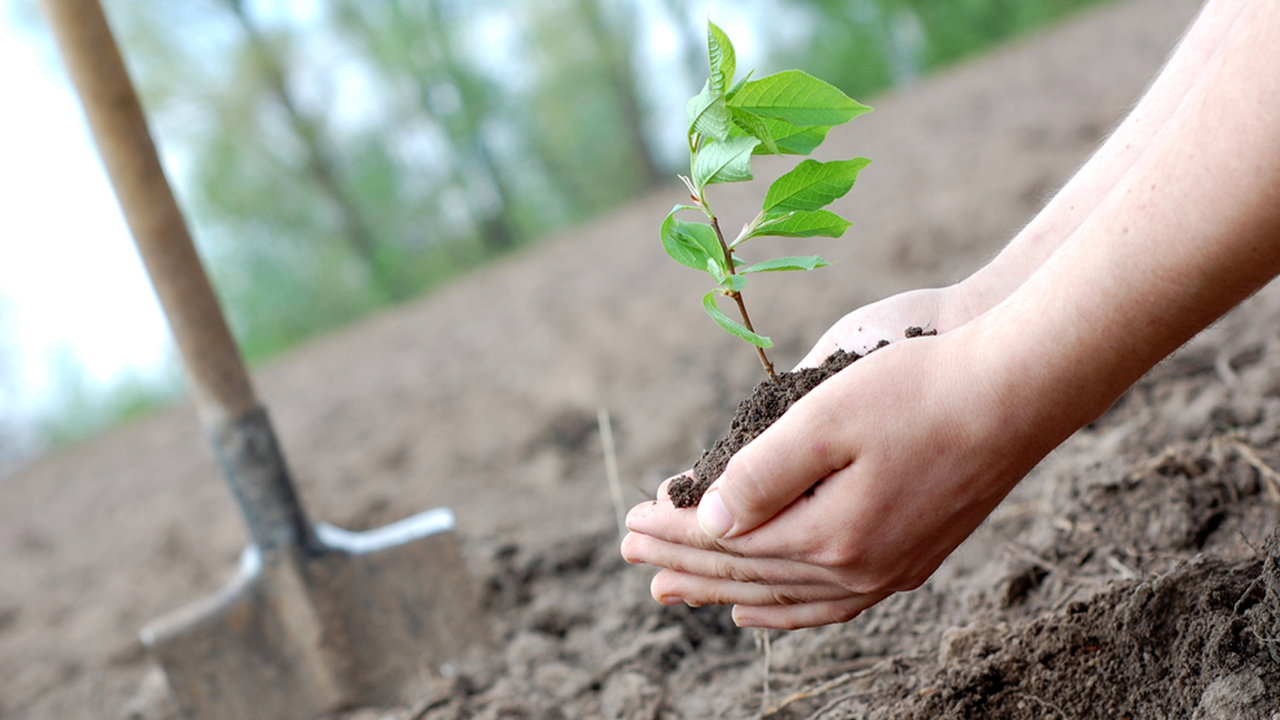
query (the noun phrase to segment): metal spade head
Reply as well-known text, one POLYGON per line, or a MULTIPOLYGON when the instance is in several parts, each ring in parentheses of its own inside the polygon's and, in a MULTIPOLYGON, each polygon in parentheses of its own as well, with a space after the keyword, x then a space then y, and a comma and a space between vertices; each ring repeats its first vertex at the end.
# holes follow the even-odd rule
POLYGON ((243 552, 237 576, 218 593, 153 622, 142 630, 142 641, 166 673, 174 698, 186 716, 200 720, 306 720, 345 706, 409 703, 425 695, 428 678, 483 635, 484 629, 452 528, 453 513, 437 508, 373 531, 354 533, 321 523, 314 527, 320 553, 296 546, 266 551, 252 545, 243 552))
POLYGON ((175 699, 186 716, 198 720, 309 720, 324 712, 355 705, 411 702, 422 695, 427 677, 484 635, 484 626, 453 530, 454 518, 448 508, 429 511, 369 532, 350 532, 326 524, 308 525, 266 412, 260 407, 212 432, 212 444, 245 517, 253 542, 243 553, 237 577, 217 594, 146 626, 141 639, 166 674, 175 699))

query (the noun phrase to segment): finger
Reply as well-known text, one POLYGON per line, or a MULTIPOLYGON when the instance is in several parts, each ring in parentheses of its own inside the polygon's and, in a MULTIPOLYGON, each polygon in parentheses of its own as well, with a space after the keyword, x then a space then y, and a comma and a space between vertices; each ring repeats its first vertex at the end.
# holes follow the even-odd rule
MULTIPOLYGON (((722 476, 713 483, 699 503, 696 519, 703 531, 714 538, 731 538, 745 534, 769 520, 826 477, 852 463, 856 438, 840 438, 836 430, 844 426, 842 415, 847 411, 848 402, 841 402, 841 374, 837 374, 798 401, 775 423, 734 455, 722 476)), ((857 371, 856 364, 846 371, 857 371)))
POLYGON ((646 501, 631 508, 625 519, 626 528, 633 534, 650 537, 675 545, 742 557, 798 559, 807 557, 813 543, 806 530, 814 528, 814 523, 823 522, 821 508, 808 508, 813 498, 805 497, 793 504, 786 514, 742 537, 722 539, 711 536, 700 526, 695 512, 675 508, 669 497, 662 495, 655 501, 646 501))
POLYGON ((656 500, 638 503, 628 511, 625 520, 626 528, 632 532, 654 537, 668 542, 679 543, 693 547, 712 550, 724 550, 722 543, 701 531, 697 523, 696 513, 683 509, 677 509, 666 492, 666 483, 660 488, 656 500))
POLYGON ((735 624, 741 627, 756 627, 792 630, 849 622, 864 611, 893 593, 884 593, 875 595, 860 595, 840 600, 820 601, 796 605, 754 605, 738 604, 733 608, 732 615, 735 624))
POLYGON ((623 538, 620 554, 630 563, 643 563, 688 574, 711 578, 733 580, 739 582, 789 585, 794 584, 831 584, 836 578, 831 572, 811 565, 783 559, 737 557, 722 552, 693 548, 632 532, 623 538))
POLYGON ((786 606, 848 600, 853 593, 834 584, 770 584, 713 578, 667 570, 663 570, 651 580, 651 593, 655 600, 666 605, 674 604, 678 601, 692 606, 742 604, 753 606, 781 605, 786 606))

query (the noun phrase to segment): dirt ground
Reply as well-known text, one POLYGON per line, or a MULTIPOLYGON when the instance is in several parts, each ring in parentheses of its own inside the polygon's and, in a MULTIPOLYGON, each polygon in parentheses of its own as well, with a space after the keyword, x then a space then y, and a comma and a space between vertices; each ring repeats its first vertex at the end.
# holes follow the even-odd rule
MULTIPOLYGON (((301 348, 255 372, 313 518, 365 530, 440 504, 454 508, 469 564, 493 621, 491 638, 411 708, 364 708, 343 715, 348 720, 442 718, 982 718, 1280 718, 1280 540, 1270 535, 1280 519, 1280 375, 1280 287, 1271 286, 1153 371, 1103 417, 1046 459, 993 516, 921 589, 891 598, 846 626, 771 635, 767 682, 757 635, 734 629, 725 609, 660 608, 647 597, 648 570, 621 562, 595 418, 601 405, 611 413, 629 505, 690 464, 721 432, 760 372, 754 354, 713 327, 698 308, 702 278, 664 258, 655 228, 681 193, 672 187, 455 283, 442 291, 301 348)), ((856 223, 844 240, 796 241, 795 254, 819 252, 837 265, 806 276, 753 283, 753 320, 779 343, 776 360, 786 368, 843 312, 893 292, 956 280, 987 259, 1082 161, 1140 93, 1196 10, 1191 0, 1125 0, 886 96, 867 99, 877 110, 833 134, 823 158, 864 155, 874 160, 839 210, 856 223)), ((179 406, 45 459, 0 481, 0 719, 161 718, 173 714, 136 637, 142 623, 217 590, 231 575, 245 540, 244 528, 189 406, 179 406)), ((762 184, 720 191, 722 216, 746 218, 762 184)), ((777 176, 787 165, 766 161, 759 177, 777 176)))

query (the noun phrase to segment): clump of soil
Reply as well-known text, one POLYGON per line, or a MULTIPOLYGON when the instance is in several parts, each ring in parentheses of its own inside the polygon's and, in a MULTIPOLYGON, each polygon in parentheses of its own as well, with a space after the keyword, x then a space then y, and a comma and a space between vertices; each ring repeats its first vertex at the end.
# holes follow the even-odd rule
POLYGON ((723 473, 732 456, 780 418, 795 402, 821 383, 863 356, 857 353, 838 350, 817 367, 804 368, 791 372, 778 373, 776 382, 766 380, 757 385, 749 397, 739 403, 728 434, 716 441, 710 449, 705 451, 694 465, 691 474, 681 475, 669 484, 668 493, 677 509, 696 506, 709 486, 723 473))

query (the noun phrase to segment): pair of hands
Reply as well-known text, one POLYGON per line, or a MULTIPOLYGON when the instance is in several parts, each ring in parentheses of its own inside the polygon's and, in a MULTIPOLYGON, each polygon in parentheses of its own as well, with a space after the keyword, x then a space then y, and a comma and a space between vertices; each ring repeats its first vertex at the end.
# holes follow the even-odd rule
POLYGON ((918 588, 1042 456, 1027 439, 998 379, 987 370, 989 353, 964 322, 976 312, 959 287, 904 293, 855 311, 830 328, 800 365, 816 365, 838 347, 863 352, 882 338, 901 338, 905 327, 917 325, 939 329, 939 335, 897 341, 844 369, 796 403, 779 421, 736 455, 695 511, 675 509, 662 486, 655 501, 639 504, 629 512, 622 552, 627 561, 662 567, 650 586, 655 599, 665 604, 732 604, 737 625, 792 629, 844 622, 893 593, 918 588))
POLYGON ((801 364, 815 364, 837 347, 863 352, 882 338, 900 338, 906 326, 932 327, 940 335, 898 341, 847 367, 796 403, 783 418, 737 454, 694 512, 674 509, 665 492, 630 511, 622 552, 626 560, 661 566, 650 590, 662 603, 732 603, 738 625, 795 628, 846 621, 894 592, 917 588, 1039 460, 1077 428, 1103 411, 1149 367, 1280 273, 1280 90, 1279 3, 1209 0, 1153 86, 1102 148, 993 262, 956 287, 902 294, 853 312, 830 329, 801 364))

